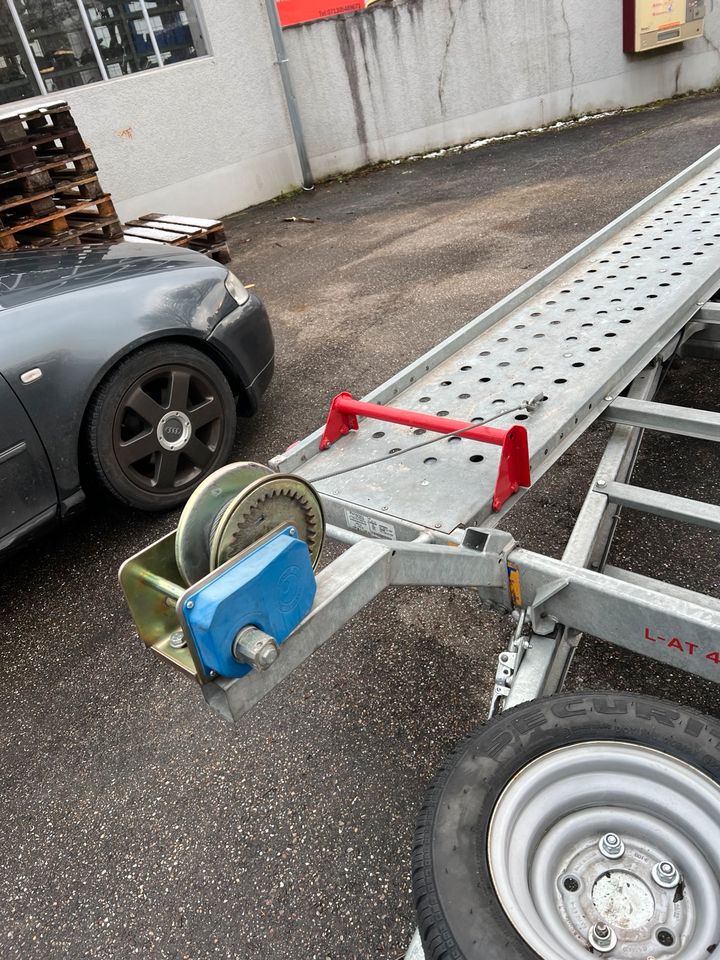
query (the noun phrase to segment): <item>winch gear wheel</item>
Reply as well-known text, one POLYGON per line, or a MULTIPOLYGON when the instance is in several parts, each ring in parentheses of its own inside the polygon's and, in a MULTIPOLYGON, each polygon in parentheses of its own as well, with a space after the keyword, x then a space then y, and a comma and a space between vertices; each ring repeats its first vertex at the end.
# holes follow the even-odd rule
POLYGON ((313 567, 318 563, 324 539, 324 519, 319 499, 310 485, 299 477, 283 475, 273 475, 261 478, 238 493, 234 500, 225 508, 211 536, 210 553, 210 568, 215 569, 279 527, 289 525, 295 527, 299 536, 308 546, 313 567))
POLYGON ((210 572, 210 545, 213 533, 217 529, 218 521, 230 503, 236 499, 238 492, 247 488, 260 478, 268 476, 275 476, 269 467, 253 462, 235 462, 224 466, 207 477, 197 488, 186 503, 179 520, 175 538, 175 557, 177 567, 187 586, 197 582, 210 572))

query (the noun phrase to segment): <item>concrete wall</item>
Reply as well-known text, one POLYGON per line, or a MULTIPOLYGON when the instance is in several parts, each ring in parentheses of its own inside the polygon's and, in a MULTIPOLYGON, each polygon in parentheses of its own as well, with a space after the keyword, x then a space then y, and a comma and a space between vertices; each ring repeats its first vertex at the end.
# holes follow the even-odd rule
MULTIPOLYGON (((564 117, 653 101, 720 83, 720 0, 707 0, 706 37, 650 55, 626 56, 622 51, 622 0, 382 0, 365 12, 287 29, 284 34, 315 177, 321 177, 365 164, 545 124, 564 117)), ((124 219, 153 210, 220 217, 299 185, 300 175, 263 0, 199 0, 211 55, 174 66, 63 92, 98 160, 104 187, 112 192, 124 219)))
POLYGON ((484 137, 535 127, 569 116, 640 104, 720 83, 720 1, 707 0, 706 39, 698 39, 651 54, 627 56, 622 49, 622 0, 385 0, 362 13, 285 30, 285 36, 315 175, 321 176, 378 160, 395 158, 484 137))

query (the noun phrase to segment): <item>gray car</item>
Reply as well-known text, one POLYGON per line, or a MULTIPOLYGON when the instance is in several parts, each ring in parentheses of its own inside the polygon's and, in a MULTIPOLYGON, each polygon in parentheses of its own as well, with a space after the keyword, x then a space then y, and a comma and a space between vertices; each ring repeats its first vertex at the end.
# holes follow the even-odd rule
POLYGON ((273 372, 274 343, 264 305, 225 267, 196 252, 136 243, 10 253, 0 257, 0 518, 0 552, 71 512, 93 488, 141 510, 165 510, 181 504, 204 478, 227 459, 234 441, 237 412, 246 417, 254 413, 273 372))

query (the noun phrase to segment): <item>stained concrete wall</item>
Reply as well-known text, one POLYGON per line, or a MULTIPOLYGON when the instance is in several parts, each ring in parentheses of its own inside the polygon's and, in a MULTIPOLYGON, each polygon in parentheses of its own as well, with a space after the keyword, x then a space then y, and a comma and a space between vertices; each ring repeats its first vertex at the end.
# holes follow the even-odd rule
MULTIPOLYGON (((622 53, 622 0, 381 0, 365 12, 287 29, 284 35, 315 177, 346 171, 371 161, 388 159, 544 124, 563 117, 653 101, 720 83, 720 0, 707 0, 706 37, 642 57, 622 53)), ((218 217, 271 197, 300 183, 300 175, 263 0, 199 0, 211 55, 193 61, 63 92, 98 160, 104 187, 112 192, 125 219, 151 210, 218 217)))
POLYGON ((373 161, 394 158, 480 138, 535 127, 573 115, 641 104, 720 83, 720 1, 707 0, 706 39, 699 39, 642 56, 622 53, 622 0, 386 0, 357 15, 292 28, 285 32, 288 54, 300 97, 302 116, 315 175, 320 176, 373 161))

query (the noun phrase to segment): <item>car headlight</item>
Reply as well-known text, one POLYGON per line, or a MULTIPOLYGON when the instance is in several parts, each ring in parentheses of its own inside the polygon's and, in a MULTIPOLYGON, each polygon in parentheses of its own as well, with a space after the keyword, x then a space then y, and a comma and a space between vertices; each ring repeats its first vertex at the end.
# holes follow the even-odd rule
POLYGON ((228 271, 225 281, 226 290, 238 305, 242 305, 248 300, 250 295, 248 291, 239 279, 232 272, 228 271))

